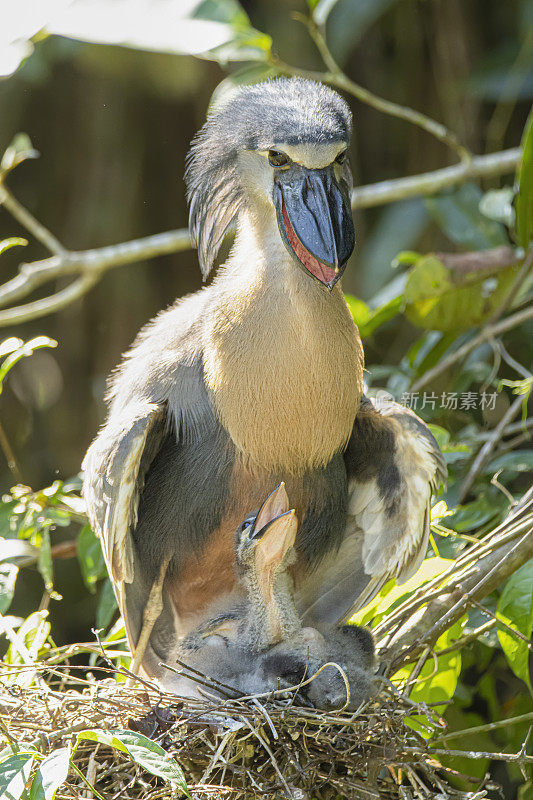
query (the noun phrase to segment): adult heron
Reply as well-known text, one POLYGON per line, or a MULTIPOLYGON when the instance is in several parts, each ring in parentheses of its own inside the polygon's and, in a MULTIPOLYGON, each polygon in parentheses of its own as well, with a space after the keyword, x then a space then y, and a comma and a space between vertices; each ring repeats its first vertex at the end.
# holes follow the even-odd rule
POLYGON ((428 542, 430 495, 445 476, 444 460, 430 431, 411 411, 389 402, 376 407, 363 396, 363 348, 339 283, 355 241, 349 194, 352 182, 348 156, 352 114, 338 93, 320 84, 303 79, 278 79, 240 89, 222 108, 210 115, 192 145, 186 175, 190 204, 190 227, 204 277, 208 277, 229 225, 237 227, 233 249, 211 285, 169 307, 143 329, 110 381, 108 418, 86 455, 84 490, 89 517, 101 541, 135 658, 134 666, 165 684, 165 672, 159 665, 171 653, 174 644, 237 592, 234 568, 234 531, 245 516, 255 508, 283 480, 300 521, 293 570, 298 606, 306 625, 344 622, 394 575, 401 582, 417 571, 428 542))

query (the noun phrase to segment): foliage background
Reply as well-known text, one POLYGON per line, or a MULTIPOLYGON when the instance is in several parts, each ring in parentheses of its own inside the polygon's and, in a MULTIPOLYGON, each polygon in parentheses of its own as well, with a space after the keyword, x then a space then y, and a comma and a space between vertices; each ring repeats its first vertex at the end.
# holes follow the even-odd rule
MULTIPOLYGON (((182 171, 190 140, 202 123, 214 90, 243 64, 116 46, 103 46, 58 36, 35 36, 33 53, 12 75, 0 81, 0 148, 3 152, 18 131, 27 131, 42 157, 17 168, 8 179, 14 195, 69 248, 77 250, 120 242, 188 224, 182 171)), ((336 60, 347 74, 379 95, 420 110, 447 125, 476 154, 519 145, 533 96, 532 47, 533 2, 522 0, 341 0, 328 4, 327 41, 336 60)), ((5 330, 6 338, 45 335, 59 342, 58 348, 42 347, 12 368, 0 397, 0 417, 19 466, 15 475, 0 458, 0 485, 6 493, 15 482, 36 488, 76 477, 85 451, 102 420, 105 379, 141 326, 175 298, 202 286, 194 250, 110 270, 87 296, 54 315, 5 330)), ((459 252, 516 244, 512 221, 492 221, 478 211, 482 191, 470 184, 430 199, 414 199, 356 212, 357 247, 344 281, 357 320, 362 323, 392 298, 400 298, 391 320, 364 328, 369 382, 400 397, 423 374, 467 339, 474 324, 486 323, 496 308, 488 302, 474 321, 472 295, 452 296, 451 321, 445 333, 404 294, 406 270, 420 270, 410 284, 418 292, 431 283, 436 265, 418 261, 416 253, 459 252), (415 251, 398 261, 401 251, 415 251)), ((477 537, 499 522, 509 500, 489 479, 503 465, 500 481, 517 497, 529 486, 533 452, 519 414, 526 416, 532 355, 531 320, 506 334, 503 360, 487 342, 472 351, 465 363, 456 363, 424 388, 435 392, 498 391, 495 411, 421 409, 446 446, 451 476, 446 502, 454 510, 472 456, 515 400, 511 383, 521 379, 524 402, 512 419, 517 427, 500 442, 456 514, 439 521, 456 534, 436 533, 432 556, 453 557, 466 543, 456 533, 477 537)), ((50 605, 53 638, 58 645, 92 639, 103 569, 91 531, 80 527, 80 508, 57 486, 44 495, 18 494, 1 506, 2 536, 18 535, 46 553, 51 532, 52 557, 25 558, 9 613, 22 620, 41 606, 50 605), (43 576, 53 561, 55 587, 64 601, 55 601, 50 584, 43 596, 43 576)), ((452 731, 532 711, 527 661, 520 680, 511 670, 493 628, 462 649, 445 689, 456 696, 445 714, 452 731)), ((354 113, 355 132, 351 155, 356 186, 439 168, 457 161, 454 153, 423 131, 348 97, 354 113)), ((309 13, 303 2, 255 0, 242 4, 255 29, 269 32, 280 60, 311 71, 324 68, 308 30, 293 12, 309 13)), ((473 765, 455 760, 454 768, 481 776, 488 767, 510 797, 533 798, 533 789, 516 768, 483 759, 473 765)), ((489 751, 520 749, 528 724, 479 733, 472 747, 489 751)), ((20 262, 43 258, 42 246, 31 240, 23 252, 17 246, 0 255, 2 281, 14 274, 20 262)), ((28 233, 0 208, 0 240, 28 233)), ((530 563, 522 585, 520 618, 531 618, 530 563)), ((515 185, 512 175, 480 182, 483 191, 515 185)), ((204 12, 215 17, 223 6, 239 15, 236 3, 205 3, 204 12)), ((262 78, 273 68, 259 60, 248 77, 262 78)), ((488 618, 474 609, 465 624, 476 629, 488 618)), ((518 299, 523 304, 529 296, 527 280, 518 299)), ((474 294, 495 288, 476 283, 474 294)), ((486 603, 494 611, 498 598, 495 594, 486 603)), ((528 620, 521 629, 528 638, 532 628, 528 620)), ((505 216, 500 196, 496 216, 505 216)), ((516 271, 497 279, 512 282, 516 271)), ((509 619, 515 625, 518 611, 511 609, 509 619)), ((79 487, 74 479, 65 489, 79 487)))

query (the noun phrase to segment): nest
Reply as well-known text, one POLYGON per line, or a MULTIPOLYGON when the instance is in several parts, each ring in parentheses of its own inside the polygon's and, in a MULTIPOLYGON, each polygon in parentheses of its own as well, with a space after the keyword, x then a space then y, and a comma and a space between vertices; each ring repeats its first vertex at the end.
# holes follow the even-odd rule
MULTIPOLYGON (((330 713, 298 706, 296 689, 287 695, 256 696, 244 699, 219 699, 208 687, 209 679, 201 679, 205 699, 185 700, 163 692, 146 682, 134 689, 116 681, 111 669, 96 667, 91 672, 63 665, 5 667, 0 673, 0 726, 6 743, 16 743, 21 750, 35 748, 45 755, 76 741, 80 731, 129 729, 155 740, 182 769, 191 798, 289 798, 325 800, 331 798, 395 799, 456 798, 472 797, 453 788, 448 781, 451 772, 431 754, 426 740, 408 725, 415 717, 419 727, 431 730, 444 725, 435 709, 414 703, 383 679, 379 693, 355 713, 330 713), (33 671, 32 680, 14 681, 13 671, 26 678, 33 671)), ((79 741, 72 757, 67 781, 58 789, 57 800, 86 797, 156 800, 176 795, 176 789, 139 765, 133 758, 102 743, 79 741)))

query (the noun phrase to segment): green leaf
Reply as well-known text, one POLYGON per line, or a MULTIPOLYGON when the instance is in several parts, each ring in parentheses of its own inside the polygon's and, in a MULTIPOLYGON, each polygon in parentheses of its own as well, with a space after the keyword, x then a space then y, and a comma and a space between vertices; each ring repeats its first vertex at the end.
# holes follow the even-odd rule
POLYGON ((18 572, 18 568, 16 565, 7 563, 0 563, 0 615, 4 615, 8 610, 14 595, 15 585, 18 572))
POLYGON ((345 298, 351 313, 363 339, 367 338, 382 325, 394 317, 400 312, 403 301, 401 297, 394 298, 380 307, 374 310, 369 308, 361 299, 346 293, 345 298))
MULTIPOLYGON (((446 710, 445 719, 448 726, 447 735, 455 731, 459 731, 472 727, 482 726, 486 722, 486 718, 477 713, 471 711, 465 712, 461 710, 456 702, 449 704, 446 710)), ((474 776, 482 780, 487 771, 489 760, 479 757, 474 760, 469 758, 455 755, 450 757, 439 756, 439 761, 455 771, 463 773, 463 775, 474 776)), ((493 749, 494 742, 489 732, 479 732, 468 737, 459 736, 455 739, 451 738, 446 740, 446 747, 452 750, 460 751, 465 749, 489 752, 493 749)), ((463 779, 460 786, 467 791, 471 789, 472 783, 463 779)), ((454 785, 458 777, 454 776, 454 785)))
MULTIPOLYGON (((529 640, 533 629, 533 559, 530 559, 511 576, 506 583, 498 603, 497 612, 498 618, 513 629, 520 632, 529 640)), ((526 683, 529 689, 533 694, 529 664, 529 652, 528 643, 519 639, 504 629, 498 629, 498 636, 501 646, 514 673, 526 683)))
POLYGON ((0 177, 12 170, 27 159, 39 158, 39 152, 33 148, 30 138, 26 133, 17 133, 6 150, 0 163, 0 177))
POLYGON ((96 591, 95 585, 99 579, 107 576, 107 570, 99 539, 94 533, 89 525, 85 525, 80 531, 77 542, 77 554, 84 582, 88 589, 93 593, 96 591))
POLYGON ((0 255, 12 248, 16 246, 26 246, 29 242, 25 239, 17 237, 12 237, 7 239, 0 241, 0 255))
POLYGON ((497 503, 495 503, 494 498, 482 492, 475 500, 458 508, 454 512, 453 516, 449 521, 449 525, 458 533, 471 533, 492 520, 499 514, 501 509, 497 503))
MULTIPOLYGON (((44 650, 45 645, 50 633, 51 626, 47 619, 49 612, 44 610, 32 613, 22 624, 17 631, 17 639, 11 643, 4 658, 6 664, 35 663, 44 650)), ((7 683, 15 681, 22 688, 26 688, 32 685, 35 675, 30 669, 20 674, 4 678, 7 683)))
POLYGON ((9 371, 23 358, 31 356, 35 350, 46 347, 55 348, 58 342, 45 336, 39 336, 27 342, 22 344, 16 349, 11 351, 9 355, 5 358, 0 367, 0 394, 1 392, 5 378, 9 371))
POLYGON ((64 747, 54 751, 43 760, 35 774, 31 784, 29 795, 31 800, 53 800, 58 789, 65 781, 68 774, 70 759, 70 747, 64 747))
POLYGON ((520 166, 518 170, 518 192, 516 200, 516 217, 518 240, 522 247, 527 248, 533 239, 533 111, 531 111, 526 124, 522 140, 522 157, 520 166))
POLYGON ((419 252, 411 250, 404 250, 399 252, 392 262, 391 266, 395 269, 401 266, 405 265, 410 266, 417 263, 417 262, 422 256, 419 252))
POLYGON ((533 450, 523 450, 519 449, 512 452, 507 453, 492 460, 483 470, 485 474, 492 474, 501 470, 508 470, 517 473, 531 473, 533 470, 533 450))
POLYGON ((430 214, 445 234, 454 242, 473 250, 485 249, 507 244, 507 239, 504 227, 500 224, 488 219, 480 212, 479 207, 482 196, 482 192, 476 184, 466 183, 457 190, 431 198, 426 200, 426 206, 430 214))
POLYGON ((22 797, 29 778, 35 753, 25 753, 19 752, 3 760, 0 764, 0 797, 3 800, 18 800, 22 797))
POLYGON ((463 275, 459 278, 450 270, 433 254, 429 254, 419 260, 409 273, 404 292, 406 316, 415 324, 421 327, 438 331, 459 332, 480 324, 504 302, 515 279, 518 268, 513 266, 495 276, 463 275))
POLYGON ((371 316, 371 312, 367 304, 359 298, 353 295, 346 293, 345 298, 353 318, 357 326, 363 326, 367 323, 371 316))
POLYGON ((415 372, 415 375, 421 375, 434 366, 444 355, 449 349, 453 345, 457 346, 457 337, 456 333, 445 333, 438 331, 426 331, 419 340, 412 345, 408 352, 409 363, 415 372))
POLYGON ((78 734, 77 741, 86 740, 97 742, 120 751, 129 755, 133 761, 141 766, 149 772, 169 782, 190 797, 182 769, 170 755, 159 745, 152 740, 136 732, 125 730, 116 730, 106 731, 97 729, 83 731, 78 734))

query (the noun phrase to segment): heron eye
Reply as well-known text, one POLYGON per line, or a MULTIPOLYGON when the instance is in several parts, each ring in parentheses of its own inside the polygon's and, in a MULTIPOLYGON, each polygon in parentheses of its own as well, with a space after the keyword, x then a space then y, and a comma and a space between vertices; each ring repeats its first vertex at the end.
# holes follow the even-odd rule
POLYGON ((336 158, 335 157, 335 162, 339 164, 343 164, 345 162, 347 155, 347 151, 345 150, 338 154, 336 158))
POLYGON ((255 514, 253 515, 249 515, 241 524, 238 529, 238 533, 241 534, 250 529, 255 521, 257 515, 255 514))
POLYGON ((287 165, 289 161, 288 157, 283 153, 279 151, 275 150, 268 150, 268 156, 269 164, 274 167, 279 167, 287 165))

